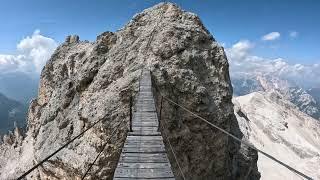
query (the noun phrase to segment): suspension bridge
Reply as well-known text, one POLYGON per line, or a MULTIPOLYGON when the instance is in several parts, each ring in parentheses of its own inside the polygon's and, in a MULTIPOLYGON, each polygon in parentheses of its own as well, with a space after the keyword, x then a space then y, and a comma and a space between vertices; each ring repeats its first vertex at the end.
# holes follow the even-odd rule
MULTIPOLYGON (((167 155, 168 151, 165 150, 170 150, 178 167, 178 172, 183 180, 187 179, 184 174, 169 139, 165 137, 164 139, 159 129, 162 127, 161 119, 158 119, 157 113, 153 96, 151 76, 149 70, 143 70, 139 82, 139 90, 133 110, 131 110, 132 104, 130 106, 130 128, 119 159, 113 178, 115 180, 126 180, 149 179, 174 180, 175 178, 167 155), (164 141, 165 140, 169 146, 165 148, 164 141)), ((308 180, 312 180, 312 178, 265 152, 255 147, 249 143, 240 139, 222 128, 212 123, 208 120, 191 111, 187 108, 167 97, 160 94, 161 100, 165 100, 175 106, 180 108, 186 112, 212 127, 222 132, 226 135, 243 144, 255 150, 291 171, 308 180)), ((90 129, 100 122, 102 122, 102 119, 93 123, 86 129, 49 155, 17 178, 18 180, 23 179, 29 174, 51 158, 74 141, 79 138, 90 129)), ((163 9, 161 13, 160 17, 151 33, 150 37, 148 40, 145 53, 149 50, 150 44, 153 39, 155 32, 164 16, 165 9, 163 9)), ((108 142, 107 140, 96 157, 84 174, 81 179, 85 179, 93 166, 103 152, 108 142)), ((126 120, 122 120, 118 125, 111 133, 111 137, 126 120)))
POLYGON ((140 91, 139 91, 134 109, 131 128, 132 132, 129 132, 124 145, 118 164, 114 174, 114 180, 133 179, 158 179, 175 180, 174 175, 171 168, 161 134, 159 131, 159 124, 155 104, 152 91, 151 78, 149 71, 144 71, 141 78, 139 87, 140 91))
MULTIPOLYGON (((159 130, 160 128, 165 128, 158 117, 152 90, 152 84, 150 72, 151 71, 143 70, 139 82, 139 91, 134 105, 130 104, 130 128, 123 146, 122 151, 115 170, 113 178, 115 180, 136 180, 140 179, 167 180, 174 180, 177 174, 173 173, 171 165, 167 155, 169 151, 173 155, 173 159, 178 167, 177 173, 185 180, 186 178, 169 139, 163 136, 159 130), (166 141, 168 145, 166 148, 163 141, 166 141)), ((299 175, 305 179, 312 180, 312 178, 267 153, 240 139, 229 132, 214 124, 167 97, 160 94, 162 98, 160 99, 167 101, 173 105, 178 107, 211 126, 250 148, 254 149, 268 158, 285 167, 289 170, 299 175)), ((29 174, 51 158, 74 141, 79 138, 90 129, 103 120, 98 120, 91 125, 86 129, 35 165, 17 178, 18 180, 23 179, 29 174)), ((103 153, 108 141, 106 141, 95 159, 84 174, 81 179, 85 179, 92 167, 99 158, 99 156, 103 153)), ((111 133, 110 139, 121 125, 127 121, 123 120, 117 126, 111 133)), ((159 117, 161 117, 161 104, 160 109, 159 117)))

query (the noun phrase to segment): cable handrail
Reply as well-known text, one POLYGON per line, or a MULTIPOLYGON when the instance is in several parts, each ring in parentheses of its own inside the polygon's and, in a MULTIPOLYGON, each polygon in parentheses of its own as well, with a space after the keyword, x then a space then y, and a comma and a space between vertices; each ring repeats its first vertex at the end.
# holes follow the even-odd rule
MULTIPOLYGON (((180 172, 183 178, 183 180, 186 180, 185 176, 180 165, 175 152, 174 151, 172 146, 170 140, 166 135, 162 134, 164 137, 165 135, 165 138, 169 144, 170 149, 178 166, 180 172)), ((163 123, 161 123, 161 127, 164 129, 165 129, 163 123)))
POLYGON ((22 180, 24 178, 34 170, 44 163, 45 162, 47 161, 53 156, 59 152, 75 140, 82 136, 83 134, 93 127, 98 123, 102 121, 103 120, 105 119, 101 119, 95 122, 85 130, 75 137, 66 143, 54 152, 48 156, 40 162, 27 171, 16 179, 18 180, 22 180))
MULTIPOLYGON (((248 147, 253 149, 259 152, 268 158, 274 161, 288 169, 293 172, 301 176, 306 179, 310 180, 314 180, 311 177, 299 171, 285 163, 279 160, 273 156, 257 148, 251 144, 239 138, 220 127, 219 126, 212 123, 206 119, 195 113, 183 106, 167 97, 162 94, 159 89, 157 85, 154 82, 156 91, 158 92, 162 100, 163 99, 164 99, 173 104, 188 112, 199 119, 206 123, 215 128, 239 142, 242 143, 248 147)), ((150 70, 150 74, 152 74, 151 72, 150 70)))
POLYGON ((245 141, 244 141, 220 127, 210 122, 204 118, 197 114, 193 112, 181 105, 173 101, 169 98, 165 96, 161 95, 162 97, 171 103, 175 105, 188 112, 199 119, 205 122, 211 126, 219 130, 225 134, 242 143, 250 148, 251 148, 259 152, 268 158, 276 162, 285 167, 291 171, 309 180, 314 180, 311 177, 299 171, 285 163, 279 160, 273 156, 257 148, 251 144, 245 141))
POLYGON ((94 160, 90 165, 86 172, 85 173, 82 177, 81 180, 85 180, 84 179, 86 176, 90 171, 94 164, 100 156, 104 150, 107 144, 108 144, 108 140, 110 140, 115 134, 115 133, 123 122, 125 122, 125 120, 124 120, 120 122, 117 126, 111 133, 111 135, 108 139, 104 144, 102 147, 101 151, 100 151, 94 160))

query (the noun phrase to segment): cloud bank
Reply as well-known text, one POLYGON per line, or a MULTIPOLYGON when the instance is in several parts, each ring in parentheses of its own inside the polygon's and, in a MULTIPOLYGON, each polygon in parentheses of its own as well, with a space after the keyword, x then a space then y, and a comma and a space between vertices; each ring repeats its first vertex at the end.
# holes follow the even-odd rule
POLYGON ((228 57, 230 65, 230 71, 231 77, 252 76, 263 75, 267 75, 276 76, 289 81, 297 85, 304 87, 320 87, 320 64, 312 64, 308 65, 304 64, 290 64, 288 60, 280 58, 272 59, 253 55, 252 51, 254 47, 255 47, 253 43, 247 40, 241 40, 233 45, 232 47, 226 49, 226 53, 228 57))
POLYGON ((0 72, 3 73, 18 72, 22 72, 30 74, 39 74, 46 62, 54 51, 58 45, 56 41, 50 38, 41 35, 39 30, 35 30, 32 36, 28 36, 20 41, 17 45, 17 49, 15 54, 0 54, 0 72))
POLYGON ((279 32, 273 32, 269 33, 265 35, 261 38, 263 41, 272 41, 280 38, 280 36, 281 36, 279 32))

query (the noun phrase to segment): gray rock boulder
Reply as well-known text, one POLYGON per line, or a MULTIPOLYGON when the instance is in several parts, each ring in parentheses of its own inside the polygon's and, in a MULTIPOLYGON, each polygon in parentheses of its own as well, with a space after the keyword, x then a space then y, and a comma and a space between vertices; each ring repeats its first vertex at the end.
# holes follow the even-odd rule
POLYGON ((70 35, 66 37, 65 43, 69 44, 70 42, 70 44, 73 43, 78 43, 79 41, 79 36, 77 35, 70 35))

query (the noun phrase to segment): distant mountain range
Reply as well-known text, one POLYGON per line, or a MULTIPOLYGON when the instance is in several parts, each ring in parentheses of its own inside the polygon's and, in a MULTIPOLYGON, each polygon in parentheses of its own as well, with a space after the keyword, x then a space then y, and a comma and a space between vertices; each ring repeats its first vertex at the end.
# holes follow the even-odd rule
MULTIPOLYGON (((242 132, 247 140, 256 147, 270 154, 276 158, 284 162, 315 179, 320 179, 320 173, 319 169, 320 159, 320 146, 319 142, 320 132, 320 121, 318 121, 297 109, 296 105, 283 98, 283 96, 276 91, 272 91, 265 92, 254 92, 247 95, 236 97, 233 99, 235 106, 235 114, 242 132)), ((258 164, 259 171, 261 174, 261 179, 301 179, 301 177, 263 155, 259 153, 258 164)), ((293 95, 299 97, 306 97, 307 101, 303 100, 303 102, 309 102, 309 95, 304 94, 303 90, 298 90, 292 93, 293 95)))
POLYGON ((311 95, 312 95, 313 98, 318 102, 320 102, 320 88, 310 88, 312 89, 308 89, 307 92, 311 95))
POLYGON ((301 111, 307 114, 316 119, 320 120, 320 88, 315 88, 307 89, 289 81, 280 78, 275 76, 269 75, 248 75, 246 76, 234 76, 232 79, 233 88, 235 96, 241 96, 249 94, 253 92, 263 91, 267 92, 272 91, 277 91, 282 95, 284 99, 288 100, 298 107, 301 111))
POLYGON ((39 77, 35 75, 31 76, 21 72, 16 72, 12 73, 0 74, 0 93, 11 99, 18 101, 24 104, 29 104, 29 102, 32 98, 36 96, 39 81, 39 77))
POLYGON ((2 135, 8 132, 8 130, 13 130, 14 128, 14 124, 15 124, 20 127, 24 127, 26 124, 26 120, 27 106, 17 101, 10 99, 2 94, 0 92, 0 135, 2 135))
POLYGON ((32 98, 36 96, 38 86, 39 78, 35 76, 31 76, 21 72, 15 72, 13 73, 0 74, 0 135, 2 135, 10 130, 13 130, 14 126, 14 123, 16 123, 18 127, 24 127, 26 124, 26 116, 29 103, 32 98))

